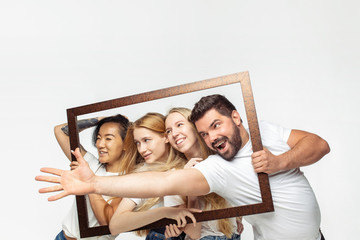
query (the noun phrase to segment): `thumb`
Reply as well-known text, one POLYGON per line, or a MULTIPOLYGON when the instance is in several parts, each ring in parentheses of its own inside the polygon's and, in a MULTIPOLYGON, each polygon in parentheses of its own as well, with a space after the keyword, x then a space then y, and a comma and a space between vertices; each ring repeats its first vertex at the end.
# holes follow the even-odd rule
POLYGON ((193 208, 189 208, 187 209, 191 212, 197 213, 201 213, 203 211, 201 209, 193 208))
POLYGON ((85 160, 83 158, 79 148, 76 148, 75 151, 71 150, 72 153, 76 158, 79 164, 83 163, 85 160))

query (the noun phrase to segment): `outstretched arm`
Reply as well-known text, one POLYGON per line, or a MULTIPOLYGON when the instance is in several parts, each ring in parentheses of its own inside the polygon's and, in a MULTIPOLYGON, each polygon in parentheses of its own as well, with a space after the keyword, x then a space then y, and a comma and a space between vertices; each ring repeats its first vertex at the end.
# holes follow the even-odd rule
POLYGON ((205 177, 198 170, 193 168, 189 169, 177 170, 165 172, 149 172, 137 173, 111 177, 105 177, 95 176, 90 169, 87 163, 81 155, 77 148, 75 153, 79 166, 76 170, 68 171, 50 168, 42 168, 41 171, 52 174, 57 176, 37 176, 35 180, 56 183, 57 185, 50 187, 40 189, 39 192, 44 193, 62 191, 56 195, 49 197, 49 201, 57 200, 68 195, 83 195, 93 193, 111 196, 126 197, 148 198, 152 197, 170 195, 197 196, 207 194, 210 189, 205 177))
POLYGON ((287 143, 292 149, 280 155, 276 156, 266 149, 253 153, 252 158, 253 158, 252 162, 255 170, 257 173, 264 172, 269 174, 277 172, 281 170, 287 170, 300 167, 309 165, 314 163, 321 159, 325 155, 330 152, 330 147, 326 141, 320 137, 314 134, 307 132, 299 130, 292 130, 287 143))
POLYGON ((131 199, 124 198, 121 202, 115 213, 112 218, 109 226, 111 234, 114 235, 131 230, 141 227, 166 217, 177 221, 177 227, 184 227, 187 222, 185 217, 190 217, 195 226, 196 220, 191 212, 201 212, 200 210, 194 209, 188 209, 172 207, 162 207, 151 209, 146 211, 132 212, 136 205, 131 199))

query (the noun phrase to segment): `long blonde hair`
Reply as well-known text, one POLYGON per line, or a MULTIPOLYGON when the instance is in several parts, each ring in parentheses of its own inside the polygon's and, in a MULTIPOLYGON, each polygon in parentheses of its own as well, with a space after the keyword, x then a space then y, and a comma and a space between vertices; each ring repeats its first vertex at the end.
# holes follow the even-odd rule
MULTIPOLYGON (((163 136, 165 136, 165 118, 162 114, 158 113, 148 113, 132 123, 128 129, 124 142, 124 154, 120 166, 120 174, 127 174, 135 172, 148 171, 166 171, 174 168, 178 169, 182 169, 186 163, 186 159, 177 151, 171 147, 169 143, 166 143, 166 148, 168 152, 168 157, 166 163, 160 162, 156 162, 150 165, 144 165, 144 160, 139 153, 136 145, 134 141, 134 130, 137 128, 145 128, 163 136)), ((134 211, 145 211, 149 209, 155 205, 163 199, 159 197, 154 198, 150 198, 145 201, 140 205, 135 208, 134 211)), ((141 236, 149 233, 149 230, 140 230, 135 232, 141 236)))
MULTIPOLYGON (((178 107, 170 109, 166 117, 173 113, 178 113, 182 115, 192 126, 194 130, 197 139, 200 145, 201 156, 204 160, 210 155, 216 153, 208 147, 201 136, 198 133, 193 123, 189 121, 189 117, 191 113, 191 110, 187 108, 178 107)), ((230 206, 225 199, 215 193, 211 193, 200 197, 198 197, 203 199, 205 203, 204 210, 211 210, 227 208, 230 206)), ((219 230, 226 235, 227 238, 231 238, 234 229, 233 228, 230 219, 221 219, 217 221, 219 230)))

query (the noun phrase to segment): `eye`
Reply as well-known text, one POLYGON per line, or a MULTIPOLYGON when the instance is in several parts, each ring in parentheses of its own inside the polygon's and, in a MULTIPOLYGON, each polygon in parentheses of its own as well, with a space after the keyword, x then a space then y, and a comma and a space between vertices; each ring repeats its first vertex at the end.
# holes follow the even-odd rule
POLYGON ((204 138, 209 134, 205 133, 201 132, 203 133, 200 133, 200 135, 203 139, 204 138))
POLYGON ((215 129, 219 127, 220 125, 220 123, 215 123, 214 126, 215 129))
POLYGON ((140 144, 138 141, 136 141, 133 143, 137 146, 141 145, 140 144))
POLYGON ((171 133, 171 129, 167 129, 165 132, 166 135, 167 133, 167 135, 171 133))
POLYGON ((184 125, 183 123, 179 123, 178 122, 177 127, 180 127, 184 125))
POLYGON ((145 144, 146 143, 150 141, 152 139, 144 139, 145 144))

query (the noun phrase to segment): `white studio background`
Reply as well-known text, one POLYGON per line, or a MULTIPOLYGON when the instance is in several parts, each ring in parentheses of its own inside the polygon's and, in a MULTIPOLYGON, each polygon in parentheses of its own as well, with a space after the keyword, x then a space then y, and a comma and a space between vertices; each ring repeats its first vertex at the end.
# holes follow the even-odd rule
MULTIPOLYGON (((53 127, 66 121, 66 109, 92 103, 243 71, 249 71, 259 119, 275 122, 287 127, 302 129, 316 133, 328 141, 332 152, 314 165, 302 168, 315 191, 322 211, 322 228, 327 240, 354 239, 359 235, 359 212, 360 193, 357 175, 360 166, 357 152, 359 131, 360 47, 360 3, 354 0, 252 1, 215 1, 211 0, 185 1, 158 0, 154 1, 107 1, 80 0, 76 1, 15 0, 11 1, 0 1, 0 53, 1 143, 3 168, 8 168, 0 176, 1 192, 1 213, 2 239, 53 239, 61 228, 61 223, 71 204, 72 196, 56 202, 47 202, 48 195, 39 195, 38 188, 48 185, 33 181, 41 167, 47 166, 67 169, 68 162, 58 146, 53 133, 53 127)), ((251 227, 247 225, 242 239, 252 239, 251 227)), ((135 239, 128 234, 118 239, 135 239)), ((152 109, 143 109, 143 114, 152 109)))

